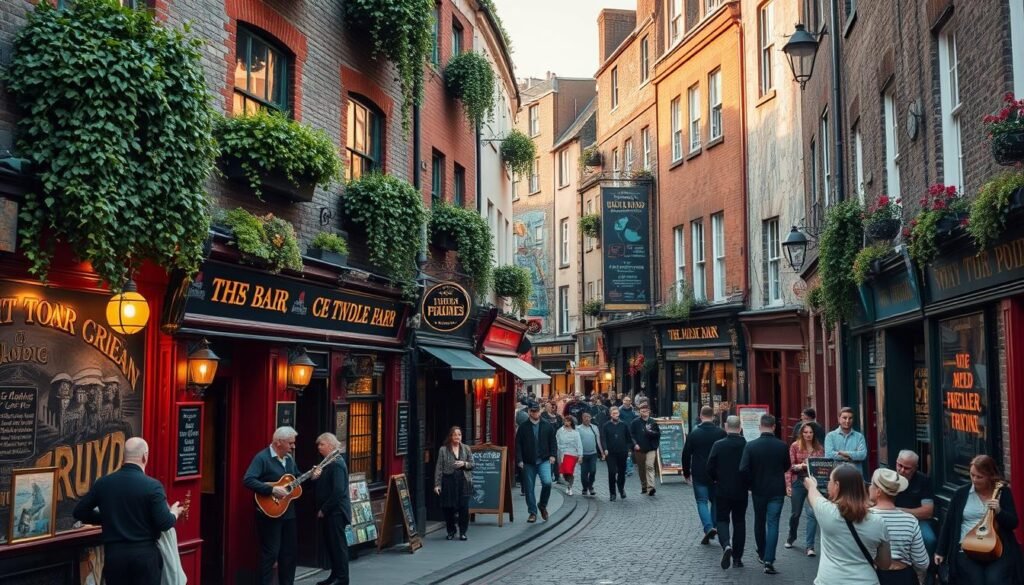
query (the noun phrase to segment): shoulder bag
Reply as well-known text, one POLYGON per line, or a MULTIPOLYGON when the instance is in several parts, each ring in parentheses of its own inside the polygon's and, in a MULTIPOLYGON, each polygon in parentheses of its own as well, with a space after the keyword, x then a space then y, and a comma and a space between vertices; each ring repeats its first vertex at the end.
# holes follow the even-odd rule
POLYGON ((916 574, 912 568, 908 567, 897 571, 881 570, 877 567, 869 552, 859 536, 852 522, 846 519, 846 523, 852 535, 866 560, 873 568, 879 581, 880 585, 910 585, 918 583, 916 574))

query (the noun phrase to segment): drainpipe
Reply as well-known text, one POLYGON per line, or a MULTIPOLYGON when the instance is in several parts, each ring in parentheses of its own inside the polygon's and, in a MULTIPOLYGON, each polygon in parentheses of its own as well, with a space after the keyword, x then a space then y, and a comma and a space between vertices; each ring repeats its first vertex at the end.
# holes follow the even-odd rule
MULTIPOLYGON (((417 332, 414 328, 410 334, 408 377, 405 394, 410 406, 410 420, 411 428, 409 450, 406 456, 406 466, 411 478, 410 483, 413 487, 412 500, 414 504, 417 529, 420 534, 425 534, 426 510, 424 492, 424 467, 422 447, 424 429, 420 422, 418 382, 419 375, 418 368, 419 356, 417 332)), ((412 181, 417 193, 421 191, 421 136, 420 107, 415 103, 412 108, 413 127, 412 132, 413 150, 412 181)), ((418 268, 417 279, 417 286, 426 286, 422 276, 422 269, 426 262, 427 238, 426 225, 421 230, 421 247, 416 259, 418 268)))
POLYGON ((482 136, 480 124, 477 124, 475 129, 476 141, 475 147, 476 153, 476 205, 478 214, 483 214, 482 197, 482 164, 481 160, 482 150, 482 136))

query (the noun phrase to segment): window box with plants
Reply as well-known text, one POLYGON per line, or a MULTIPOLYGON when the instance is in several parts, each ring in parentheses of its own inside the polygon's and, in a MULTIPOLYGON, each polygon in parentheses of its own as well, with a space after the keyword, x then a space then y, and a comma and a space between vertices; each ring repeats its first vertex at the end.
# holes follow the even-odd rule
POLYGON ((529 176, 536 156, 536 147, 532 139, 519 130, 512 130, 501 142, 500 150, 502 159, 514 177, 523 178, 529 176))
POLYGON ((309 244, 307 251, 307 256, 325 262, 338 266, 347 266, 348 254, 348 247, 346 241, 340 236, 334 233, 328 232, 319 232, 309 244))
POLYGON ((968 217, 969 203, 959 192, 955 186, 937 184, 930 186, 927 194, 919 200, 920 210, 916 218, 912 219, 909 228, 905 229, 904 235, 908 243, 908 253, 917 266, 921 268, 932 261, 938 252, 938 247, 941 240, 949 237, 962 228, 968 225, 968 217))
POLYGON ((587 237, 594 238, 599 238, 601 226, 601 219, 599 214, 594 213, 581 216, 578 222, 578 226, 582 234, 587 237))
POLYGON ((891 241, 900 234, 901 216, 900 200, 891 198, 886 195, 882 195, 865 211, 864 222, 864 228, 868 237, 877 241, 891 241))
POLYGON ((493 72, 489 63, 482 55, 474 51, 467 51, 452 57, 445 68, 444 77, 446 87, 451 94, 462 102, 466 115, 474 127, 479 127, 491 116, 494 108, 495 82, 493 72))
POLYGON ((989 249, 1005 231, 1009 217, 1024 208, 1024 171, 1011 171, 1000 174, 984 184, 970 206, 967 230, 979 250, 989 249))
POLYGON ((513 313, 524 317, 529 305, 529 300, 533 292, 533 285, 530 273, 526 268, 512 265, 498 267, 494 269, 492 277, 494 294, 498 297, 511 300, 513 313))
POLYGON ((603 300, 599 299, 594 299, 584 303, 583 310, 584 314, 591 317, 596 317, 600 316, 603 310, 603 300))
POLYGON ((1024 99, 1016 100, 1012 92, 1004 95, 1004 106, 997 114, 985 116, 984 121, 988 128, 994 158, 1001 165, 1012 166, 1024 160, 1024 99))
POLYGON ((325 132, 290 119, 280 112, 259 111, 253 114, 220 118, 215 126, 215 133, 221 152, 223 171, 228 178, 250 187, 257 196, 262 198, 263 193, 271 193, 293 201, 306 202, 312 201, 316 186, 328 187, 339 178, 342 164, 335 145, 325 132))
POLYGON ((429 230, 433 241, 443 243, 446 249, 455 250, 463 269, 470 277, 476 290, 481 292, 487 289, 491 274, 493 239, 489 227, 484 219, 475 211, 447 203, 441 203, 434 206, 429 213, 429 230))
POLYGON ((891 246, 881 243, 875 243, 860 250, 856 255, 853 262, 853 277, 857 285, 862 285, 880 274, 882 269, 882 261, 890 255, 893 251, 891 246))
POLYGON ((284 269, 301 272, 303 268, 302 258, 294 228, 289 222, 271 214, 257 216, 241 208, 223 212, 216 221, 231 231, 231 244, 237 248, 242 262, 276 273, 284 269))
POLYGON ((594 145, 584 149, 580 155, 580 163, 581 171, 583 167, 600 167, 602 164, 602 157, 601 152, 596 145, 594 145))

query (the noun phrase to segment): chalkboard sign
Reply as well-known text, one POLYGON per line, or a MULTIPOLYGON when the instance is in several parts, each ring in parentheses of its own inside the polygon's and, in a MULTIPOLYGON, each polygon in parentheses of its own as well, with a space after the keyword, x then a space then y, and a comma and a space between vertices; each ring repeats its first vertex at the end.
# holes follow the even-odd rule
POLYGON ((413 552, 422 546, 422 540, 417 531, 416 522, 407 480, 404 474, 390 476, 385 500, 383 517, 377 542, 378 551, 391 544, 393 528, 397 525, 401 524, 409 544, 409 552, 413 552))
POLYGON ((840 462, 834 459, 828 458, 808 458, 806 462, 808 466, 808 474, 817 481, 819 491, 826 493, 831 474, 834 469, 840 462))
POLYGON ((511 507, 511 492, 510 479, 507 472, 507 448, 487 443, 471 447, 474 463, 473 474, 473 493, 470 498, 469 509, 471 516, 477 514, 497 514, 499 527, 503 525, 504 514, 508 512, 511 522, 513 518, 511 507))
POLYGON ((395 430, 396 434, 395 441, 396 456, 405 456, 409 448, 410 418, 410 406, 408 402, 400 401, 397 405, 395 430))
POLYGON ((201 442, 203 403, 199 402, 177 403, 177 459, 175 480, 179 480, 197 478, 201 476, 201 457, 202 453, 201 442))
POLYGON ((658 424, 661 431, 658 451, 660 464, 663 471, 673 471, 682 472, 682 453, 686 437, 683 420, 663 418, 658 418, 658 424))
POLYGON ((0 412, 4 415, 0 426, 0 461, 22 461, 32 456, 35 452, 35 448, 37 428, 37 415, 38 389, 34 387, 0 387, 0 412))
POLYGON ((284 426, 295 428, 296 420, 296 403, 293 401, 278 401, 276 404, 276 419, 275 429, 284 426))

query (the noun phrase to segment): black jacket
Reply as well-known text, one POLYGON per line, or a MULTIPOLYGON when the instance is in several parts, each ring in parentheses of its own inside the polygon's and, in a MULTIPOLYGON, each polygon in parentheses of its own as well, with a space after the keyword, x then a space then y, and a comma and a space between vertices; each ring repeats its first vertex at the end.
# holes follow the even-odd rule
POLYGON ((557 447, 554 427, 542 419, 536 423, 539 427, 537 440, 535 440, 532 427, 533 423, 530 419, 519 425, 515 438, 516 450, 516 462, 534 464, 539 460, 557 457, 557 447))
POLYGON ((786 488, 785 473, 791 468, 788 445, 769 432, 763 432, 759 438, 747 443, 743 452, 739 470, 744 473, 749 480, 751 493, 756 496, 769 497, 786 497, 786 488))
POLYGON ((176 518, 169 510, 165 491, 159 481, 147 476, 139 466, 127 462, 118 471, 96 480, 87 494, 79 500, 73 511, 74 517, 84 523, 102 526, 102 542, 106 545, 145 542, 156 542, 162 532, 175 526, 176 518))
POLYGON ((351 504, 349 492, 349 475, 346 463, 343 457, 339 457, 338 459, 324 467, 320 476, 315 483, 315 498, 317 510, 323 513, 324 517, 341 516, 346 524, 351 523, 351 504))
POLYGON ((603 448, 608 452, 612 454, 630 453, 636 443, 630 431, 629 425, 621 420, 617 423, 610 420, 601 427, 601 440, 603 448))
POLYGON ((745 474, 740 470, 741 459, 747 443, 742 434, 729 434, 726 438, 718 440, 712 447, 707 463, 707 473, 716 486, 716 497, 735 498, 747 499, 748 480, 745 474))
POLYGON ((712 422, 708 421, 702 423, 695 428, 686 439, 682 454, 682 470, 684 477, 690 478, 692 473, 693 481, 701 484, 710 484, 711 480, 706 470, 707 461, 714 443, 726 437, 727 433, 712 422))
MULTIPOLYGON (((244 476, 243 483, 247 488, 261 495, 272 495, 272 484, 278 481, 284 474, 299 475, 298 469, 293 457, 289 455, 286 458, 284 466, 270 454, 270 447, 264 447, 254 457, 244 476)), ((291 519, 296 517, 295 506, 290 505, 280 519, 291 519)))
POLYGON ((653 417, 649 417, 646 423, 639 417, 630 423, 630 433, 641 452, 656 451, 659 447, 661 432, 657 422, 653 417))
POLYGON ((582 414, 585 412, 591 412, 590 408, 584 401, 571 401, 566 404, 563 411, 563 416, 570 415, 574 417, 576 425, 582 424, 582 414))
MULTIPOLYGON (((1000 492, 999 500, 1000 511, 995 518, 998 528, 997 532, 1003 545, 1003 558, 1010 557, 1015 566, 1009 574, 1010 578, 1009 583, 1024 583, 1024 560, 1014 534, 1019 521, 1011 491, 1007 485, 1000 492)), ((960 548, 960 537, 963 514, 970 493, 971 483, 957 489, 950 502, 945 518, 942 523, 936 549, 936 554, 945 557, 944 562, 951 563, 950 574, 956 576, 957 552, 960 548)), ((954 582, 960 585, 974 585, 974 584, 954 582)))

